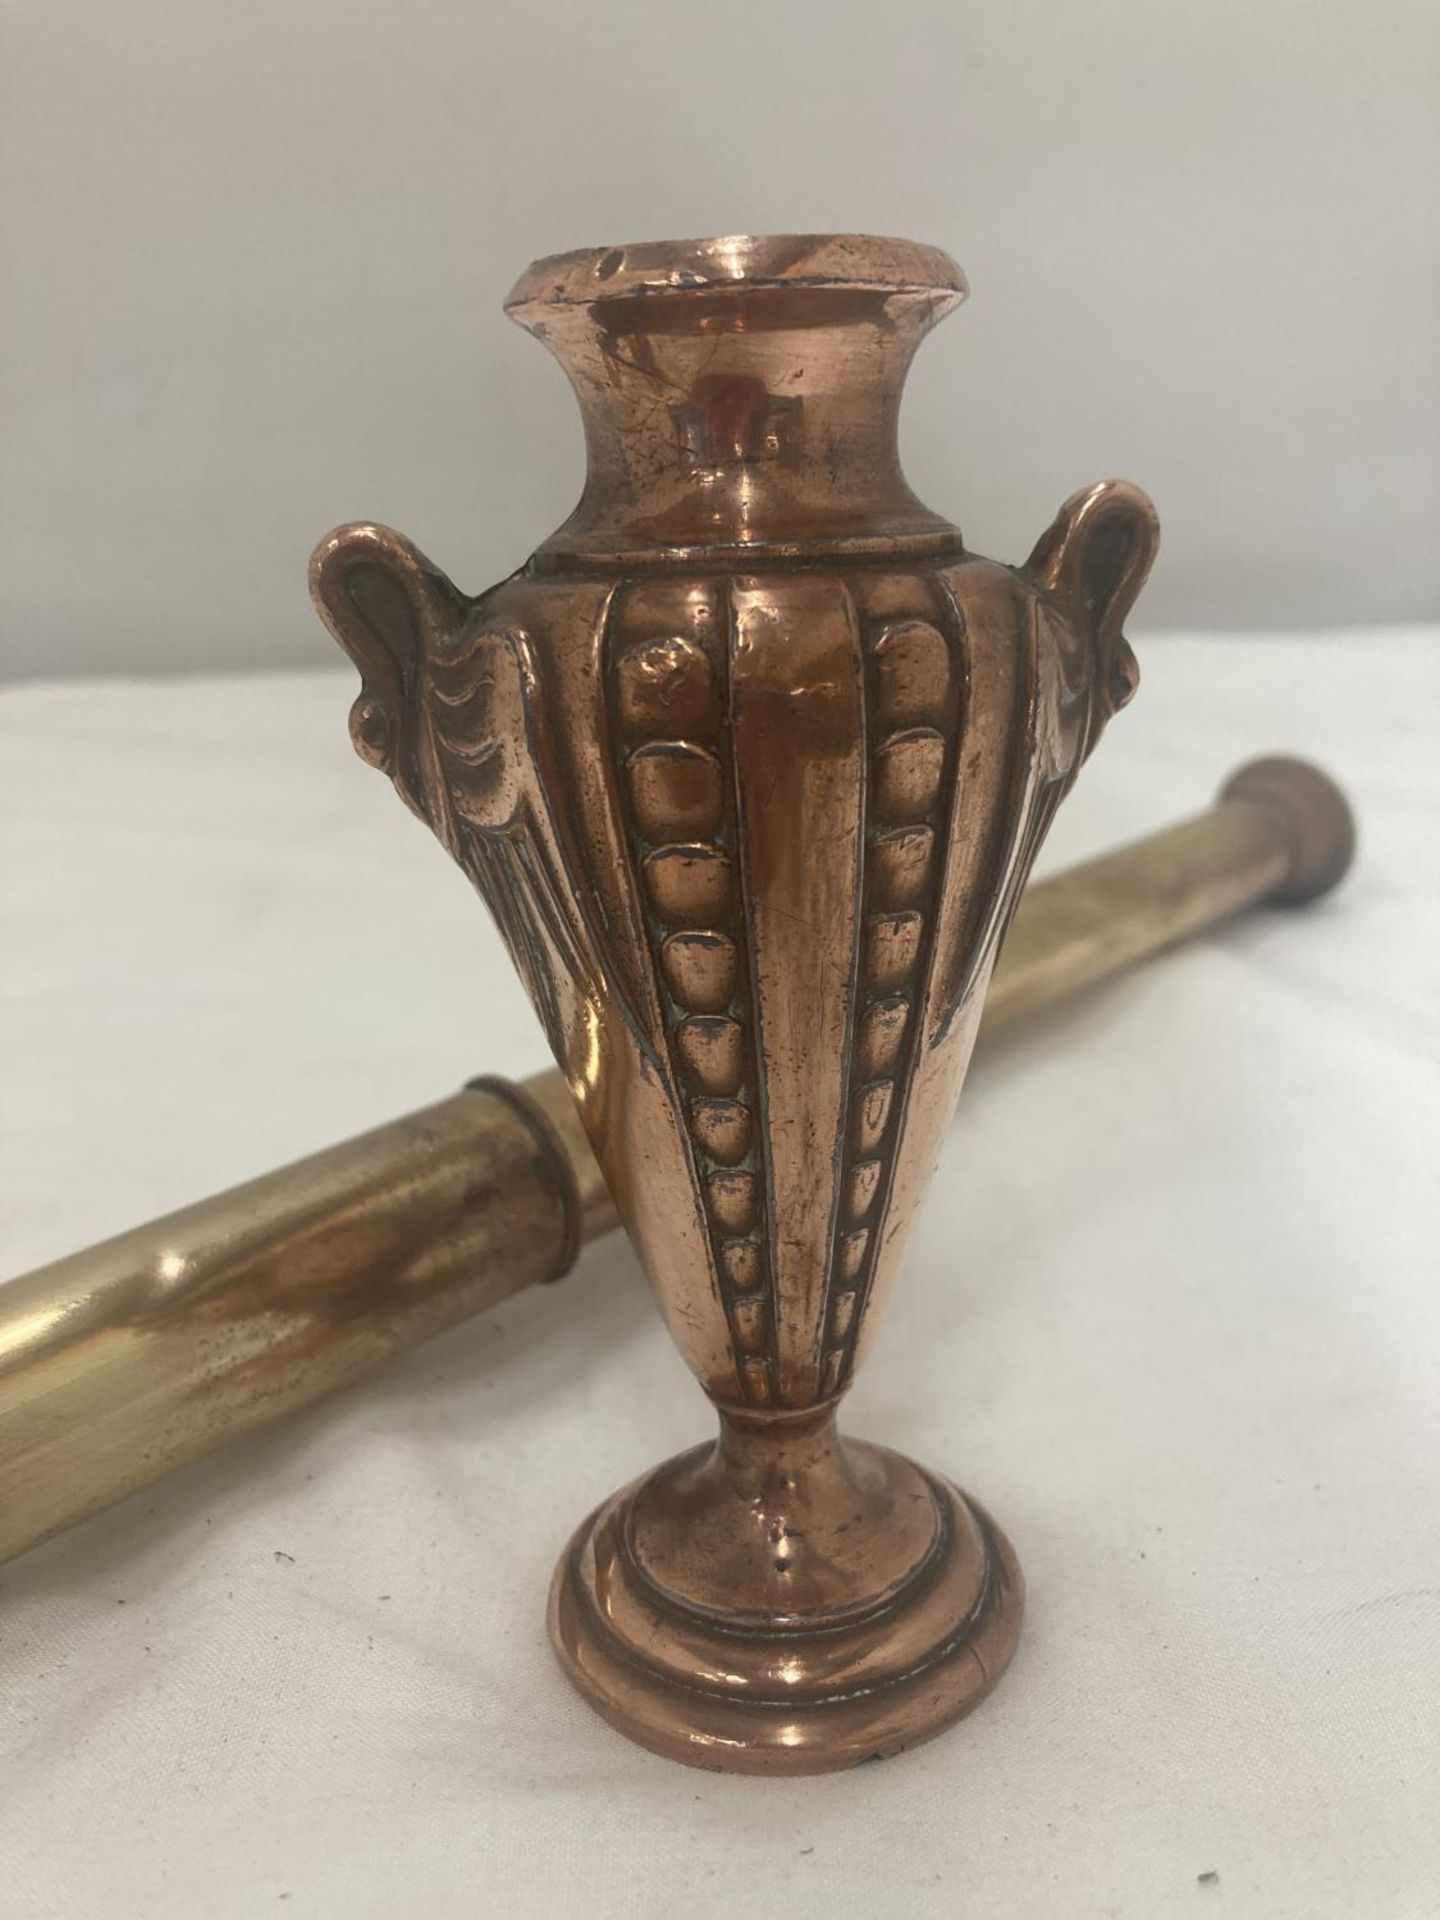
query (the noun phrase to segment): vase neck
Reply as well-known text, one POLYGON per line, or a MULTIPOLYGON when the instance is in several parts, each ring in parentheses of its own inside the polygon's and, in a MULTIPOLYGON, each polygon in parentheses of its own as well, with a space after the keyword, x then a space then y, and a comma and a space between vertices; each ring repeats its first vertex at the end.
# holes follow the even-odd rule
POLYGON ((960 297, 956 284, 903 284, 895 267, 869 284, 820 276, 805 259, 785 273, 755 271, 751 258, 722 280, 682 250, 739 243, 680 243, 681 253, 632 248, 618 290, 598 270, 626 255, 573 256, 532 269, 508 304, 513 315, 548 346, 566 370, 582 407, 587 445, 587 482, 577 512, 536 554, 538 564, 695 554, 849 552, 953 545, 959 534, 914 497, 901 472, 897 436, 902 384, 923 335, 960 297), (543 269, 574 261, 587 264, 548 280, 543 269))

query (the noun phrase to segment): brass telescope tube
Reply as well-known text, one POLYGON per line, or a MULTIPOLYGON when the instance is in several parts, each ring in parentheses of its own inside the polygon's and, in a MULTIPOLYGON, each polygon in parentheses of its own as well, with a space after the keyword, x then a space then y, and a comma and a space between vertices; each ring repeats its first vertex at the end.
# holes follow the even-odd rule
MULTIPOLYGON (((563 1276, 583 1243, 613 1229, 617 1218, 561 1076, 552 1070, 517 1085, 489 1078, 424 1109, 0 1286, 0 1560, 8 1559, 206 1452, 368 1372, 385 1359, 535 1283, 563 1276)), ((1268 759, 1241 769, 1206 813, 1027 890, 988 991, 985 1035, 1262 901, 1307 901, 1337 883, 1353 858, 1354 826, 1345 799, 1324 774, 1300 761, 1268 759)))

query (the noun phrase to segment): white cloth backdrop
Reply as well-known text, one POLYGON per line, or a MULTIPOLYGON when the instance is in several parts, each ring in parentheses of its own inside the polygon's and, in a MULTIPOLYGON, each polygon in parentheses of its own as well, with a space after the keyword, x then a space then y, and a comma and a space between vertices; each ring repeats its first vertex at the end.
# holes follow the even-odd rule
MULTIPOLYGON (((542 1604, 552 1562, 573 1522, 620 1481, 706 1432, 707 1416, 618 1240, 587 1253, 578 1272, 401 1360, 379 1378, 191 1469, 0 1571, 0 1908, 17 1919, 230 1920, 230 1916, 827 1916, 1249 1916, 1389 1920, 1440 1913, 1440 1273, 1437 1263, 1436 631, 1141 640, 1145 686, 1088 768, 1050 843, 1050 868, 1196 810, 1236 761, 1274 747, 1311 754, 1348 784, 1362 817, 1362 859, 1346 888, 1306 915, 1259 915, 1088 998, 976 1070, 887 1331, 850 1401, 849 1424, 957 1475, 1003 1518, 1031 1591, 1023 1647, 996 1696, 949 1736, 888 1764, 817 1782, 736 1781, 675 1768, 626 1745, 571 1695, 545 1645, 542 1604)), ((442 1094, 475 1070, 531 1071, 543 1045, 481 906, 345 738, 352 681, 342 674, 23 686, 2 695, 4 1272, 19 1271, 442 1094)))

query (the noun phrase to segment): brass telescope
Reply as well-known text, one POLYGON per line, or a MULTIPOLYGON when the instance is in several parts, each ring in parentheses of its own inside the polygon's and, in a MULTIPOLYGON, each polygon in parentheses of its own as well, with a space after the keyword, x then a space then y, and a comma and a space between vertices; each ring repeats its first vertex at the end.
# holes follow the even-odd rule
MULTIPOLYGON (((612 1230, 618 1220, 561 1075, 550 1070, 518 1085, 490 1078, 410 1115, 0 1286, 0 1559, 7 1559, 226 1442, 363 1375, 389 1357, 533 1284, 564 1276, 584 1243, 612 1230)), ((1355 830, 1345 798, 1324 774, 1298 760, 1264 759, 1239 770, 1207 812, 1026 891, 990 987, 984 1019, 985 1036, 1261 902, 1306 902, 1334 886, 1352 860, 1355 830)))

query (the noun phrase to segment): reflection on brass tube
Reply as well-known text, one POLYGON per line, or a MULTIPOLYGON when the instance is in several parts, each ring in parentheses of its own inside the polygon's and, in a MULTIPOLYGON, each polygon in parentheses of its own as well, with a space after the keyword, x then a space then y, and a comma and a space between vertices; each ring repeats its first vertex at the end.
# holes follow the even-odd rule
MULTIPOLYGON (((531 1285, 567 1272, 581 1243, 613 1229, 617 1219, 560 1074, 551 1070, 516 1087, 490 1078, 430 1107, 0 1286, 0 1561, 14 1555, 227 1441, 364 1374, 384 1359, 531 1285)), ((1028 889, 991 983, 984 1022, 988 1034, 1262 900, 1308 900, 1336 884, 1353 857, 1354 829, 1345 799, 1325 776, 1299 761, 1263 760, 1239 771, 1208 813, 1028 889)))
POLYGON ((986 1001, 981 1038, 1261 902, 1303 904, 1327 892, 1346 874, 1355 853, 1355 827, 1349 804, 1330 778, 1304 761, 1274 756, 1246 764, 1227 781, 1216 803, 1207 812, 1028 888, 1005 942, 986 1001))
POLYGON ((446 1100, 0 1286, 0 1559, 8 1558, 250 1427, 261 1425, 367 1372, 382 1360, 527 1286, 568 1272, 581 1240, 614 1225, 612 1207, 563 1084, 552 1073, 525 1089, 485 1080, 446 1100))

